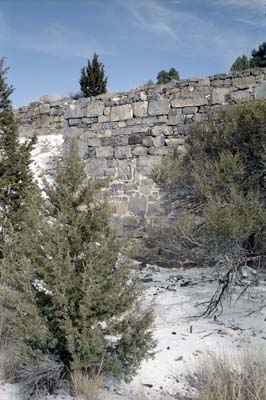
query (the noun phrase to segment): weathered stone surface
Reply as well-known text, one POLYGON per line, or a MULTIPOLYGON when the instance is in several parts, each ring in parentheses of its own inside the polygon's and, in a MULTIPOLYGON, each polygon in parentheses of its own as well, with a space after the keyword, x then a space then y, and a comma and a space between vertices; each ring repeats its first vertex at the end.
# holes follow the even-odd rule
POLYGON ((170 135, 170 128, 166 125, 157 125, 152 128, 151 132, 153 136, 157 136, 162 134, 166 136, 170 135))
POLYGON ((133 118, 133 113, 132 106, 130 105, 121 105, 123 106, 118 106, 112 107, 111 112, 111 121, 118 121, 127 120, 133 118))
POLYGON ((197 107, 186 107, 183 109, 183 113, 184 115, 195 114, 197 113, 198 109, 197 107))
POLYGON ((227 100, 227 96, 229 95, 230 91, 228 88, 220 88, 218 89, 214 88, 212 89, 211 98, 211 103, 212 105, 219 104, 225 104, 227 100))
POLYGON ((143 101, 141 102, 137 102, 132 104, 133 108, 133 115, 136 117, 144 117, 148 115, 148 111, 147 113, 148 107, 148 103, 147 101, 143 101))
POLYGON ((135 146, 137 147, 133 148, 132 152, 133 156, 143 156, 147 155, 147 148, 142 146, 135 146))
POLYGON ((161 147, 165 145, 165 138, 164 134, 159 134, 161 135, 157 136, 153 139, 154 145, 156 147, 161 147))
POLYGON ((106 176, 105 175, 105 171, 107 168, 107 164, 106 160, 102 159, 92 159, 87 161, 87 172, 89 176, 94 177, 98 177, 98 178, 106 176))
POLYGON ((239 90, 230 93, 230 99, 236 101, 245 101, 251 99, 252 95, 249 90, 239 90))
POLYGON ((170 109, 168 116, 168 124, 171 125, 176 125, 183 124, 184 120, 184 115, 183 117, 182 110, 180 109, 170 109))
POLYGON ((96 147, 96 157, 101 158, 106 158, 113 157, 114 154, 113 147, 109 146, 102 146, 100 147, 96 147))
POLYGON ((143 138, 142 145, 146 147, 154 146, 153 145, 153 137, 151 136, 147 136, 143 138))
POLYGON ((92 138, 87 140, 87 145, 93 147, 99 147, 103 144, 102 143, 101 139, 97 138, 92 138))
POLYGON ((171 106, 174 108, 193 107, 197 107, 203 105, 208 104, 207 98, 205 97, 197 97, 191 96, 189 97, 181 97, 175 98, 171 100, 171 106))
POLYGON ((262 100, 266 99, 266 83, 264 83, 259 86, 255 87, 254 92, 255 98, 258 100, 262 100))
POLYGON ((87 116, 87 112, 86 109, 77 104, 70 104, 70 105, 66 107, 64 112, 64 116, 66 119, 75 118, 80 118, 85 117, 87 116))
POLYGON ((168 114, 170 106, 169 101, 168 99, 165 99, 161 100, 149 101, 148 113, 150 116, 154 116, 168 114))
POLYGON ((116 147, 114 150, 114 157, 117 159, 122 159, 131 158, 132 156, 131 151, 131 147, 129 146, 122 146, 120 147, 116 147))
POLYGON ((87 117, 94 117, 103 115, 104 108, 104 103, 100 101, 91 101, 87 103, 87 117))
POLYGON ((248 77, 235 78, 232 82, 234 87, 241 89, 243 89, 251 87, 255 85, 256 83, 255 77, 253 76, 246 76, 248 77))
POLYGON ((140 216, 144 216, 146 212, 146 206, 147 202, 145 197, 143 196, 130 197, 128 207, 129 211, 136 215, 140 216))
POLYGON ((143 133, 132 133, 129 137, 128 141, 129 145, 134 145, 141 144, 143 139, 144 135, 143 133))
POLYGON ((50 111, 50 104, 43 104, 41 105, 40 106, 40 114, 42 114, 49 113, 50 111))

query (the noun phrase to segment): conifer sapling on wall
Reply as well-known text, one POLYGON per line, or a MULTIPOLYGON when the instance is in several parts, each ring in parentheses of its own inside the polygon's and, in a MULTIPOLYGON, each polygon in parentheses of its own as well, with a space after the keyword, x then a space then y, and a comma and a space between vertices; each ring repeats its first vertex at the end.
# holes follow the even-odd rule
POLYGON ((95 96, 106 93, 107 81, 107 77, 105 77, 104 67, 102 63, 98 59, 99 56, 95 53, 94 54, 92 61, 88 60, 87 68, 86 66, 81 69, 80 88, 85 97, 95 96))
POLYGON ((47 206, 33 205, 23 229, 23 233, 15 233, 10 241, 10 247, 5 260, 4 289, 0 294, 1 299, 10 315, 9 323, 14 337, 19 341, 25 355, 40 355, 47 353, 64 364, 70 371, 77 370, 93 375, 101 368, 101 373, 129 379, 136 371, 142 360, 150 356, 154 345, 151 331, 152 317, 150 311, 140 311, 139 304, 141 291, 138 282, 130 273, 127 265, 119 253, 120 246, 108 224, 108 211, 105 205, 97 198, 98 184, 86 178, 83 161, 78 158, 76 145, 72 143, 63 158, 59 161, 54 179, 54 184, 46 187, 47 199, 47 206))

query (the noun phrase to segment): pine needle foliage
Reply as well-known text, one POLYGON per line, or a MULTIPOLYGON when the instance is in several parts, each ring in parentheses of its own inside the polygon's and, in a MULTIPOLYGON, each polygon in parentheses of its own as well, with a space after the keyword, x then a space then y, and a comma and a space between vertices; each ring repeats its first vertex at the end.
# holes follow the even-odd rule
POLYGON ((131 378, 139 366, 141 361, 151 355, 154 344, 151 331, 152 316, 149 310, 140 312, 139 305, 141 291, 137 280, 130 274, 128 266, 119 253, 120 246, 108 224, 109 210, 97 197, 99 184, 86 179, 83 161, 78 158, 76 144, 71 144, 63 159, 59 160, 53 184, 46 186, 47 204, 33 204, 22 232, 17 232, 10 238, 4 261, 3 290, 0 295, 2 303, 9 314, 9 323, 13 335, 18 341, 24 358, 46 354, 63 363, 68 371, 80 371, 94 377, 100 369, 103 374, 111 375, 121 378, 131 378))
POLYGON ((247 70, 251 68, 251 63, 247 56, 246 55, 242 55, 242 56, 237 58, 232 65, 230 69, 231 72, 242 71, 243 71, 247 70))
POLYGON ((153 173, 156 180, 166 186, 174 195, 175 200, 179 200, 180 211, 177 223, 177 232, 182 242, 184 253, 191 256, 194 250, 204 260, 212 264, 230 259, 234 266, 240 267, 247 264, 256 267, 264 267, 266 260, 266 169, 266 103, 262 101, 255 101, 224 107, 218 112, 208 112, 206 119, 192 128, 186 143, 186 153, 182 158, 174 148, 163 166, 153 173))
POLYGON ((105 77, 104 66, 99 60, 99 57, 95 52, 92 61, 88 60, 87 67, 83 67, 81 70, 80 87, 81 91, 84 95, 84 97, 90 97, 95 96, 106 93, 107 87, 107 77, 105 77))
POLYGON ((29 167, 31 151, 36 141, 35 138, 23 144, 19 144, 17 126, 13 112, 12 105, 10 97, 13 92, 14 88, 6 83, 6 76, 8 69, 4 65, 3 57, 0 61, 0 210, 1 224, 2 228, 8 224, 10 224, 18 226, 20 221, 23 217, 23 211, 26 205, 29 192, 33 191, 35 186, 31 172, 29 167))

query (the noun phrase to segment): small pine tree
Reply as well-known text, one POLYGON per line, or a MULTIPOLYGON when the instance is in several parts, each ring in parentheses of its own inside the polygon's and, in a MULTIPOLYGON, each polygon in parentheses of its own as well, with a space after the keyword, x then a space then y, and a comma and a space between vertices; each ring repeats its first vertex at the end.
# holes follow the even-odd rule
POLYGON ((251 66, 250 61, 246 55, 242 55, 241 57, 238 57, 232 65, 230 69, 231 72, 242 71, 244 71, 250 68, 251 68, 251 66))
POLYGON ((4 58, 0 60, 0 218, 2 228, 8 224, 18 225, 23 216, 23 212, 30 192, 36 187, 33 181, 32 175, 29 167, 30 163, 30 157, 32 148, 36 141, 36 137, 26 143, 20 144, 19 142, 17 126, 12 109, 12 105, 10 97, 14 89, 6 83, 6 74, 8 69, 4 67, 4 58))
POLYGON ((78 159, 76 145, 71 145, 68 152, 58 164, 54 185, 46 187, 50 206, 42 208, 40 204, 32 205, 22 233, 15 233, 8 243, 4 263, 3 289, 0 294, 1 301, 9 313, 9 326, 14 337, 22 344, 26 354, 37 354, 48 353, 63 362, 67 369, 83 371, 93 376, 100 368, 102 373, 119 377, 130 378, 136 371, 142 360, 150 356, 154 345, 150 331, 152 319, 150 311, 140 312, 138 303, 140 288, 137 281, 130 274, 127 266, 119 253, 119 245, 108 225, 108 210, 97 198, 97 184, 86 180, 83 162, 78 159))
POLYGON ((175 80, 180 80, 178 71, 174 68, 172 68, 174 67, 170 68, 168 72, 164 70, 162 70, 158 73, 157 78, 157 84, 165 84, 169 82, 174 79, 175 80))
POLYGON ((80 88, 85 97, 97 96, 101 94, 106 93, 107 81, 107 77, 105 77, 104 67, 102 63, 99 63, 98 56, 95 52, 92 61, 88 60, 88 66, 81 69, 80 88))
POLYGON ((250 62, 252 67, 266 67, 266 42, 265 42, 260 45, 259 46, 258 50, 254 49, 251 54, 251 57, 250 62))

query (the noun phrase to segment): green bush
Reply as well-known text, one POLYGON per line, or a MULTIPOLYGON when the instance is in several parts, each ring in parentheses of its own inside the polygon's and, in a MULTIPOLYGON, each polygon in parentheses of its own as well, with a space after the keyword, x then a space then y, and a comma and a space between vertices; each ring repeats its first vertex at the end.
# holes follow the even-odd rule
POLYGON ((183 245, 183 251, 189 253, 196 249, 202 260, 213 263, 230 258, 235 266, 240 266, 248 263, 253 266, 264 266, 266 258, 266 243, 265 239, 266 225, 266 212, 265 207, 266 191, 266 104, 263 100, 223 107, 218 113, 209 111, 204 121, 193 126, 186 142, 186 153, 182 157, 174 147, 163 165, 154 172, 154 177, 157 182, 162 184, 171 191, 173 198, 179 200, 180 210, 177 225, 177 232, 183 245))

